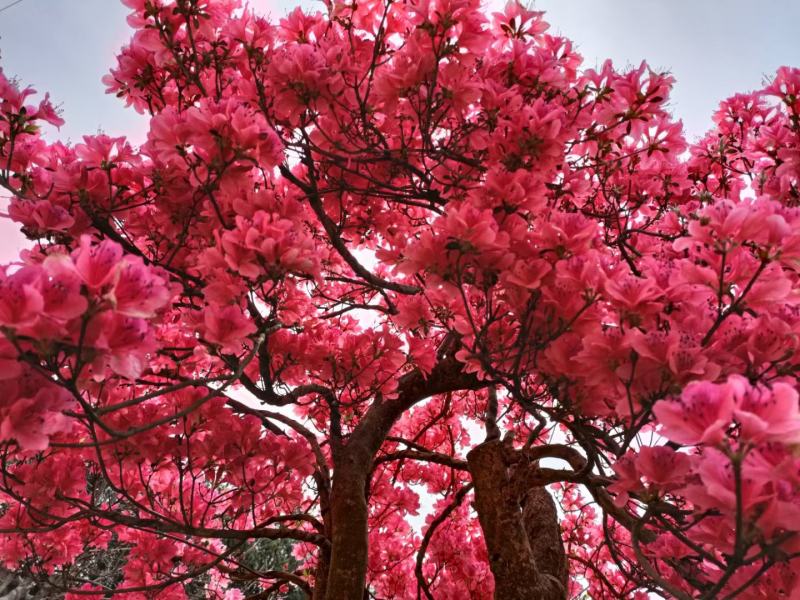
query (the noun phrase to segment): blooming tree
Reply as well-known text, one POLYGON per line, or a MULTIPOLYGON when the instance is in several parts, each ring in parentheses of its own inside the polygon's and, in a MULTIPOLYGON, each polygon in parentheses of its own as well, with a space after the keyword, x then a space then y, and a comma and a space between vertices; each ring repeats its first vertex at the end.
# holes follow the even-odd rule
POLYGON ((648 67, 583 69, 569 40, 549 35, 541 14, 513 4, 489 16, 476 0, 329 0, 321 12, 295 11, 273 24, 235 0, 126 0, 135 34, 106 80, 107 89, 150 118, 147 140, 140 148, 108 135, 87 136, 75 146, 45 141, 39 127, 62 123, 50 100, 0 77, 0 183, 11 196, 8 212, 33 242, 16 263, 0 269, 0 555, 9 568, 26 570, 73 598, 244 598, 242 581, 262 599, 299 591, 319 600, 643 598, 800 598, 800 414, 796 380, 800 357, 800 69, 781 68, 764 89, 722 102, 709 135, 690 146, 665 106, 673 79, 648 67), (261 570, 245 557, 254 542, 292 543, 293 558, 281 568, 261 570), (107 551, 120 562, 115 577, 94 577, 86 561, 107 551))

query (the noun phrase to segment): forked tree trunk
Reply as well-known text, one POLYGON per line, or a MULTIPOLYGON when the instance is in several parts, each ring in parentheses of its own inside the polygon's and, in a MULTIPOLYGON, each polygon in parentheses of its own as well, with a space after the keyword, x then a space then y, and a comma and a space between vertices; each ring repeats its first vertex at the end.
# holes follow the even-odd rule
POLYGON ((503 442, 499 440, 490 440, 474 448, 467 456, 469 468, 475 489, 475 508, 478 514, 488 552, 490 565, 495 581, 494 600, 564 600, 566 596, 566 566, 555 506, 545 488, 534 488, 521 495, 509 467, 503 442))
POLYGON ((442 350, 439 362, 427 376, 418 371, 407 373, 400 378, 396 397, 389 400, 377 398, 346 441, 333 448, 334 469, 328 517, 325 521, 328 529, 331 545, 329 566, 326 577, 315 582, 314 600, 362 600, 365 596, 368 561, 368 516, 367 487, 371 474, 373 460, 397 419, 414 404, 431 396, 457 390, 475 390, 485 386, 472 374, 463 373, 461 364, 442 350))

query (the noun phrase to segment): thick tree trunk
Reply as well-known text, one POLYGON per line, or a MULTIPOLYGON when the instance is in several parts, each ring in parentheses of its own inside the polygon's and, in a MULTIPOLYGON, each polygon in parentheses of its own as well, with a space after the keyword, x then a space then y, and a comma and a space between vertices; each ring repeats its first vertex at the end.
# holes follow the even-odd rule
POLYGON ((397 396, 389 400, 377 398, 346 441, 334 446, 333 457, 334 465, 329 512, 325 524, 331 541, 330 562, 326 578, 315 581, 315 599, 336 600, 362 600, 365 594, 368 563, 368 518, 367 487, 373 467, 373 460, 393 425, 402 414, 416 403, 433 395, 457 390, 478 389, 485 385, 472 374, 463 373, 461 364, 452 357, 442 354, 439 362, 427 376, 416 370, 401 376, 397 396))
MULTIPOLYGON (((563 590, 564 598, 568 587, 568 564, 561 534, 558 515, 555 503, 549 492, 543 487, 531 487, 522 501, 522 516, 525 529, 538 571, 547 577, 553 579, 563 590)), ((562 597, 556 594, 554 598, 562 597)))
POLYGON ((331 506, 331 553, 326 585, 325 600, 362 600, 364 593, 368 561, 368 509, 365 489, 369 470, 369 462, 365 463, 363 453, 356 448, 344 448, 338 457, 332 483, 331 506))
POLYGON ((552 500, 544 488, 535 488, 521 496, 509 466, 504 445, 500 440, 490 440, 474 448, 467 456, 469 468, 475 489, 475 508, 478 514, 489 556, 490 565, 495 581, 494 600, 564 600, 566 596, 566 568, 563 560, 564 552, 558 528, 557 516, 552 500))

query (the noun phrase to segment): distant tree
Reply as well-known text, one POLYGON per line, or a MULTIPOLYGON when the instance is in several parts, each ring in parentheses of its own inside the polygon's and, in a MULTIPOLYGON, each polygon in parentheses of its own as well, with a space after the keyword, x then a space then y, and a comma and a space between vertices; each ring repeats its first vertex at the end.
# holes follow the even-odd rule
POLYGON ((46 596, 41 595, 42 587, 35 581, 27 578, 23 575, 9 570, 0 568, 0 600, 26 600, 38 598, 44 600, 46 596))
POLYGON ((583 69, 570 41, 547 34, 542 15, 514 4, 488 17, 477 0, 330 1, 323 12, 294 11, 274 25, 234 0, 125 0, 135 33, 106 81, 109 91, 151 118, 147 140, 138 150, 122 139, 96 134, 71 147, 41 138, 40 126, 62 122, 47 97, 33 104, 31 90, 0 77, 0 182, 12 196, 8 212, 34 244, 0 272, 0 554, 8 568, 25 570, 73 599, 116 596, 137 599, 313 597, 318 600, 645 598, 800 598, 800 419, 796 376, 800 367, 800 69, 781 68, 765 89, 722 102, 709 135, 689 147, 666 106, 673 78, 646 67, 583 69))

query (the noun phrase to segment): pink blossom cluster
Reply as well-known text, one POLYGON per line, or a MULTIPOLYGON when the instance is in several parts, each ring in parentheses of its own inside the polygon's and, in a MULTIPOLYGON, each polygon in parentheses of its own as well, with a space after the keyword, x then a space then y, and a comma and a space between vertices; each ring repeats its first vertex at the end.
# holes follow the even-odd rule
POLYGON ((509 509, 523 558, 545 543, 521 523, 532 489, 557 502, 554 555, 563 557, 565 576, 539 573, 568 597, 617 598, 796 598, 800 592, 800 420, 798 398, 800 314, 800 68, 782 67, 762 88, 721 102, 708 135, 690 145, 668 105, 673 78, 648 66, 585 68, 571 41, 551 33, 543 15, 514 2, 489 15, 477 0, 330 1, 318 12, 297 9, 273 23, 238 0, 124 0, 134 33, 105 81, 107 89, 150 120, 146 143, 136 149, 123 138, 94 134, 73 145, 46 142, 39 128, 62 123, 52 104, 0 74, 0 184, 10 195, 8 214, 32 242, 18 262, 0 269, 0 560, 76 597, 185 598, 199 589, 211 599, 300 591, 327 600, 363 596, 404 599, 487 599, 507 588, 490 519, 480 508, 475 450, 502 447, 493 509, 509 509), (260 539, 288 544, 294 560, 258 571, 243 559, 244 548, 260 539), (83 579, 87 556, 112 550, 121 552, 125 563, 111 579, 83 579))

